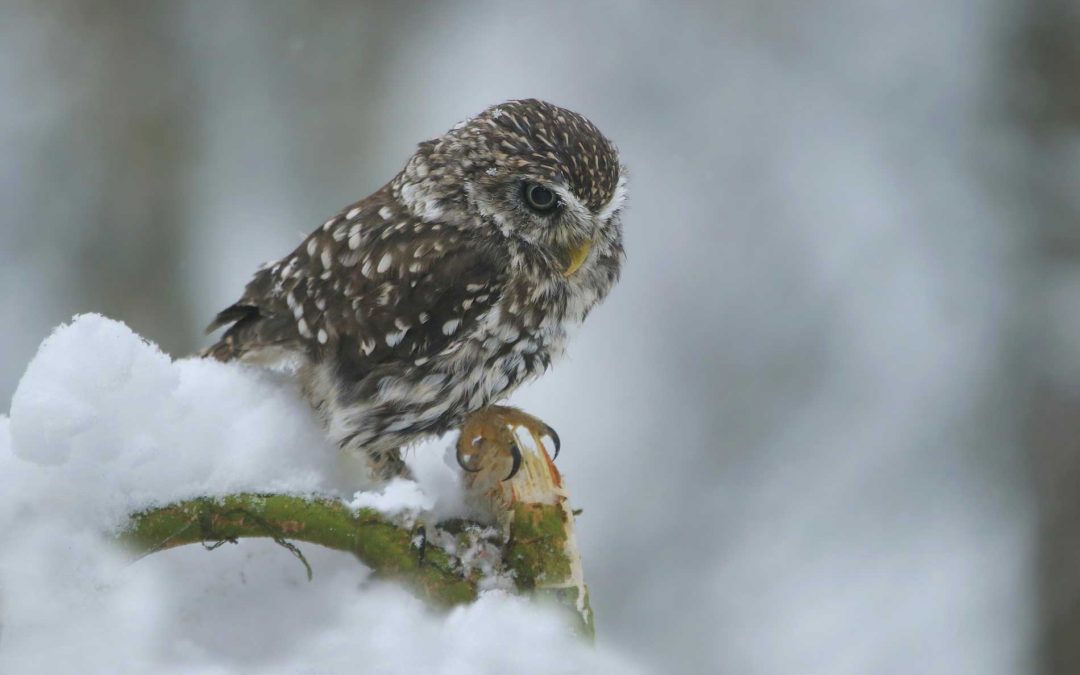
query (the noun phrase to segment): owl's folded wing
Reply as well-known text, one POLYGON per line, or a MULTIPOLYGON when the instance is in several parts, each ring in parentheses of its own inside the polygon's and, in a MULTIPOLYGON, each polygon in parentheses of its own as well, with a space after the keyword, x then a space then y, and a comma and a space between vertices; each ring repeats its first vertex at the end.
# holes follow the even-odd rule
POLYGON ((229 326, 222 338, 203 354, 221 360, 274 358, 289 353, 301 353, 316 361, 332 353, 344 367, 355 368, 360 376, 380 364, 409 361, 422 363, 469 334, 501 297, 504 264, 496 252, 486 250, 452 231, 417 227, 411 217, 381 218, 374 203, 365 207, 364 203, 344 212, 308 237, 293 253, 257 272, 240 301, 220 312, 207 330, 229 326), (362 224, 375 220, 373 227, 362 224))

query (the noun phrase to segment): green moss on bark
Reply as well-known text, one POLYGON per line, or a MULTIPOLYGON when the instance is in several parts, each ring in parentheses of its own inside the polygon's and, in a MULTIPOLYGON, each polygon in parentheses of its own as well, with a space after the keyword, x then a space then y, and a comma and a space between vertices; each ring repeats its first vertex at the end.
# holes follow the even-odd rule
MULTIPOLYGON (((442 549, 428 545, 422 557, 413 542, 414 533, 371 509, 355 511, 339 500, 281 495, 239 494, 218 499, 198 498, 153 509, 134 515, 120 539, 136 554, 145 555, 177 546, 196 543, 212 544, 252 537, 271 537, 308 563, 293 542, 305 542, 353 553, 380 578, 396 580, 436 607, 449 607, 474 601, 477 595, 476 578, 463 576, 461 565, 442 549)), ((540 598, 549 598, 573 613, 582 633, 591 637, 593 630, 587 595, 580 603, 587 611, 580 612, 577 586, 562 586, 571 581, 572 566, 567 554, 568 533, 565 510, 558 504, 520 504, 515 505, 503 556, 503 563, 512 574, 518 591, 540 598)))
POLYGON ((219 499, 200 498, 146 511, 132 517, 129 528, 120 536, 125 544, 141 555, 187 544, 232 541, 248 537, 270 537, 281 542, 302 541, 353 553, 380 577, 401 581, 424 599, 442 607, 472 602, 476 596, 475 583, 457 573, 449 555, 437 548, 428 547, 422 560, 412 541, 412 534, 371 509, 352 510, 340 501, 289 496, 240 494, 219 499))
POLYGON ((566 554, 567 535, 564 510, 557 504, 516 504, 514 508, 510 529, 511 534, 504 551, 504 561, 508 568, 513 571, 517 586, 523 591, 531 591, 539 585, 560 583, 571 576, 571 566, 566 554))

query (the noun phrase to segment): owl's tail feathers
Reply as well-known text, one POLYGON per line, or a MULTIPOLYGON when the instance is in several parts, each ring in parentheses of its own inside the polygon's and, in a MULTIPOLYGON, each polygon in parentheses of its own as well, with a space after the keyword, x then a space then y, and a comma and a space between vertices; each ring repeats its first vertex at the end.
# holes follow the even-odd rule
POLYGON ((235 304, 220 312, 208 326, 205 331, 209 333, 227 325, 231 325, 222 338, 213 345, 197 353, 200 358, 213 358, 220 361, 230 361, 240 358, 245 350, 237 336, 239 331, 258 318, 259 312, 258 308, 248 305, 235 304))
POLYGON ((213 345, 197 352, 197 356, 201 358, 211 358, 223 362, 235 360, 242 354, 237 348, 230 336, 227 336, 213 345))
POLYGON ((254 319, 259 315, 259 311, 257 307, 249 305, 235 304, 218 313, 210 324, 206 327, 205 332, 210 333, 224 326, 232 324, 237 324, 254 319))

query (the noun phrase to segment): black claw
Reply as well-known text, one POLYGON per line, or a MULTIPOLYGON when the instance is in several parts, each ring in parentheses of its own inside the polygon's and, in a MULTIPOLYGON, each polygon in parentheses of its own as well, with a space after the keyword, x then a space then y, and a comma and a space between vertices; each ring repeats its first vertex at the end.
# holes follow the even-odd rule
POLYGON ((547 435, 551 437, 555 447, 555 451, 552 460, 554 461, 558 456, 561 449, 561 439, 555 430, 549 425, 545 424, 547 435))
POLYGON ((519 448, 517 444, 512 442, 510 446, 510 451, 512 456, 513 464, 510 473, 503 480, 504 482, 509 480, 514 477, 519 470, 522 460, 522 456, 519 448))
POLYGON ((459 465, 462 469, 468 472, 476 472, 480 471, 480 468, 473 468, 469 466, 464 457, 462 453, 461 447, 462 446, 458 445, 456 451, 456 458, 459 465))

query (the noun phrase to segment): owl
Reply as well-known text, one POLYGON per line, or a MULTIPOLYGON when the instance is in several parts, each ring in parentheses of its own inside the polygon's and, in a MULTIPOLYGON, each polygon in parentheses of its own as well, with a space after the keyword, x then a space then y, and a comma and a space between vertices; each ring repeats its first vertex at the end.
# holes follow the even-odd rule
POLYGON ((239 300, 218 314, 207 330, 226 329, 218 342, 202 352, 208 358, 290 368, 334 441, 342 448, 367 455, 374 477, 385 479, 405 471, 400 450, 421 439, 456 429, 470 416, 492 409, 523 383, 545 371, 564 350, 568 329, 584 320, 617 282, 624 253, 620 215, 626 194, 625 173, 614 145, 585 116, 543 101, 530 99, 505 102, 457 125, 441 137, 421 143, 400 172, 382 188, 329 218, 287 256, 264 265, 247 285, 239 300))

